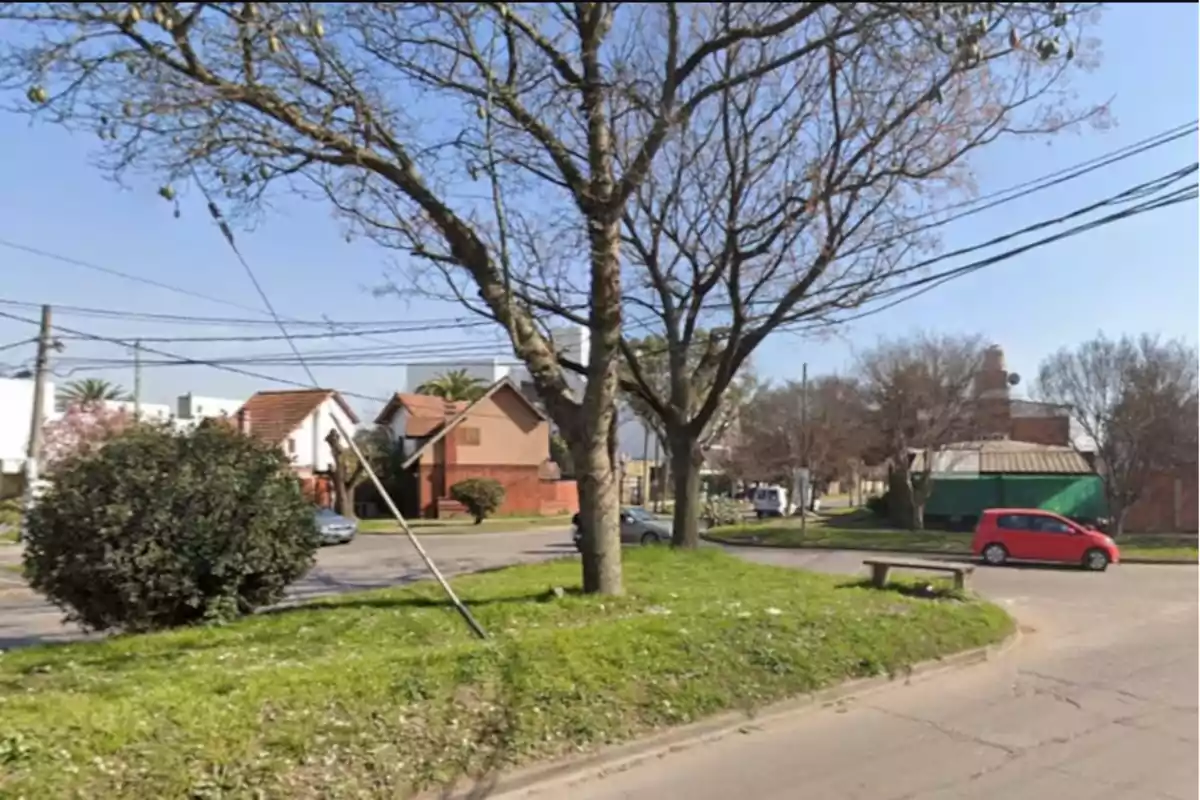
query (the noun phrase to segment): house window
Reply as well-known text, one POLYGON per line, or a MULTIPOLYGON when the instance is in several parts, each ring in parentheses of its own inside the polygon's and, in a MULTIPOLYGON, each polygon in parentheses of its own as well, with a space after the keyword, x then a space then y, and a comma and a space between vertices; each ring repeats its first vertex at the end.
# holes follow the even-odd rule
POLYGON ((475 427, 461 427, 459 430, 459 444, 466 446, 479 446, 481 441, 481 433, 479 428, 475 427))
POLYGON ((287 438, 287 451, 289 455, 295 455, 296 451, 296 446, 294 438, 287 438))

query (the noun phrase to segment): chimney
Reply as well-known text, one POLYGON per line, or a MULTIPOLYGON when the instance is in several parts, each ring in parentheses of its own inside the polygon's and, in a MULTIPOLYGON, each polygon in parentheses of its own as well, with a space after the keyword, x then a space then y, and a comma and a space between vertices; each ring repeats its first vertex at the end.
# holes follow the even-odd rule
POLYGON ((237 430, 244 435, 249 435, 250 433, 251 424, 250 413, 243 407, 237 411, 237 430))

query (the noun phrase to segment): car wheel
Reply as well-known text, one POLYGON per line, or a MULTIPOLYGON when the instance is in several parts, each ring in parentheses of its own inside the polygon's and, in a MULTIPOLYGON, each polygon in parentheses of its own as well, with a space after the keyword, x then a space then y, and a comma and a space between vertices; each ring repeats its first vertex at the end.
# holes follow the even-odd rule
POLYGON ((755 511, 757 519, 761 520, 763 519, 765 515, 763 511, 755 511))
POLYGON ((644 546, 651 545, 655 545, 660 542, 660 538, 655 533, 646 533, 641 538, 641 544, 644 546))
POLYGON ((994 543, 986 546, 982 552, 984 563, 991 566, 1000 566, 1006 563, 1008 557, 1008 553, 1005 547, 999 544, 994 543))
POLYGON ((1109 557, 1103 550, 1097 549, 1092 549, 1087 552, 1084 557, 1084 567, 1091 571, 1105 571, 1110 563, 1109 557))

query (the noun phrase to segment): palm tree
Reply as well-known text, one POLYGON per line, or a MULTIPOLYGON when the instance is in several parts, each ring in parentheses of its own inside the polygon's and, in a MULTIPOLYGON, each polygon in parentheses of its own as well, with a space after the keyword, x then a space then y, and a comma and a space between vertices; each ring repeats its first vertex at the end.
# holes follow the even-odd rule
POLYGON ((122 400, 127 399, 127 394, 122 387, 101 379, 90 378, 71 382, 65 385, 58 393, 58 399, 69 405, 75 404, 86 405, 112 400, 122 400))
POLYGON ((426 395, 440 397, 448 401, 467 401, 472 402, 477 400, 485 394, 488 388, 481 379, 469 375, 465 369, 457 369, 441 374, 417 387, 416 393, 426 395))

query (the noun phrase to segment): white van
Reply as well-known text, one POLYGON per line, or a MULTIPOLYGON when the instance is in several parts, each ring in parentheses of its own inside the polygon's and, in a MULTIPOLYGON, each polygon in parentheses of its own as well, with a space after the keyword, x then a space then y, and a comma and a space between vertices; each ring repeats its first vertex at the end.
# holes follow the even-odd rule
POLYGON ((758 518, 787 516, 790 512, 787 490, 781 487, 772 485, 773 486, 762 486, 755 488, 753 496, 753 508, 758 518))

